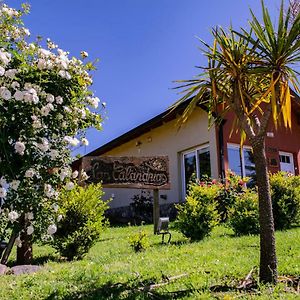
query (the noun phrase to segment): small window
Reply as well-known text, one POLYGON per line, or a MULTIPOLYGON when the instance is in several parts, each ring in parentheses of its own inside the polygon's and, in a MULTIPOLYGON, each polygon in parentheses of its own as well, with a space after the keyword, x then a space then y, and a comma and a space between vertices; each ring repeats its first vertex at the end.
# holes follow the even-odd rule
POLYGON ((210 155, 209 146, 198 148, 192 150, 188 152, 183 153, 183 184, 184 194, 186 194, 187 189, 190 182, 196 179, 201 179, 205 177, 211 177, 210 155))
POLYGON ((253 155, 251 148, 244 146, 242 152, 240 152, 240 147, 237 145, 228 144, 228 155, 229 169, 232 171, 236 174, 242 177, 255 177, 255 167, 253 155))

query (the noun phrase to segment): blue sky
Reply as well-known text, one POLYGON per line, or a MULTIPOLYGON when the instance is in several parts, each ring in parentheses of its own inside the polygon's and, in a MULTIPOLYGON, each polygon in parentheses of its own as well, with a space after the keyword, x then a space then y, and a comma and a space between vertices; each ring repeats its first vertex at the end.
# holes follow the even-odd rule
MULTIPOLYGON (((69 51, 71 55, 78 56, 81 50, 87 51, 91 60, 100 58, 93 76, 94 83, 92 89, 99 98, 107 103, 106 113, 107 117, 104 123, 104 130, 100 132, 91 129, 87 135, 90 142, 89 147, 83 147, 75 152, 85 154, 113 139, 160 113, 168 107, 179 98, 173 80, 189 79, 197 74, 197 69, 193 66, 205 64, 205 60, 198 48, 200 44, 196 36, 211 43, 210 28, 217 25, 228 28, 231 22, 234 28, 245 27, 250 16, 249 7, 260 16, 260 0, 105 0, 28 0, 31 7, 31 14, 25 18, 25 24, 30 30, 33 37, 40 35, 45 38, 50 38, 63 49, 69 51)), ((269 9, 272 16, 277 16, 281 0, 265 0, 265 4, 269 9)), ((13 7, 18 8, 23 1, 8 0, 4 2, 13 7)))

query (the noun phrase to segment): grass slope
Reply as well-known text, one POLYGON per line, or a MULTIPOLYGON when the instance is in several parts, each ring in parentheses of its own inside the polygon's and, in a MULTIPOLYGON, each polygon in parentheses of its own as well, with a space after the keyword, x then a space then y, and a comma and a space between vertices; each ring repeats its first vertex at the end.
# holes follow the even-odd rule
MULTIPOLYGON (((259 236, 234 237, 231 231, 223 227, 219 227, 213 231, 211 237, 200 242, 190 243, 178 233, 174 232, 170 245, 161 245, 161 236, 153 236, 152 231, 152 226, 143 226, 143 230, 148 232, 151 246, 145 252, 134 253, 127 240, 130 235, 139 231, 141 227, 110 228, 102 235, 101 239, 83 260, 69 263, 65 262, 60 262, 51 248, 36 246, 34 250, 37 263, 44 263, 44 269, 37 274, 16 276, 12 275, 0 276, 0 299, 62 299, 66 300, 77 299, 237 299, 299 299, 300 295, 288 290, 280 284, 274 289, 263 287, 257 292, 250 294, 233 291, 214 292, 210 290, 211 286, 220 285, 235 285, 248 274, 251 269, 259 264, 259 236), (188 275, 161 287, 152 292, 142 291, 138 289, 153 283, 160 283, 166 278, 186 273, 188 275)), ((280 276, 286 274, 300 276, 300 227, 284 232, 276 232, 280 276)))

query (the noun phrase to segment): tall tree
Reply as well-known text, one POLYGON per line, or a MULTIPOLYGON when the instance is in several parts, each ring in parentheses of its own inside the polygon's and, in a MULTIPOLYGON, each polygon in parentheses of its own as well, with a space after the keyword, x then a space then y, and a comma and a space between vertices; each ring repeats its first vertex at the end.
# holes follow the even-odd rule
POLYGON ((202 68, 204 72, 195 79, 180 81, 180 86, 185 94, 175 105, 191 97, 192 100, 181 118, 181 122, 185 122, 193 109, 199 102, 208 105, 210 121, 219 122, 229 110, 235 113, 235 127, 241 130, 241 145, 246 137, 252 147, 256 171, 259 201, 260 247, 260 282, 265 283, 277 283, 277 264, 275 244, 274 226, 271 197, 265 149, 265 138, 268 125, 272 120, 275 125, 282 124, 286 127, 291 128, 291 102, 290 83, 298 93, 298 82, 296 76, 297 72, 292 66, 300 61, 300 43, 297 38, 300 30, 300 19, 299 15, 292 18, 290 8, 285 15, 282 3, 279 15, 277 29, 272 23, 267 9, 262 1, 263 20, 261 24, 251 10, 250 30, 242 29, 239 33, 231 28, 228 33, 221 28, 212 29, 212 34, 215 42, 211 46, 202 41, 205 47, 204 52, 208 60, 208 65, 202 68))

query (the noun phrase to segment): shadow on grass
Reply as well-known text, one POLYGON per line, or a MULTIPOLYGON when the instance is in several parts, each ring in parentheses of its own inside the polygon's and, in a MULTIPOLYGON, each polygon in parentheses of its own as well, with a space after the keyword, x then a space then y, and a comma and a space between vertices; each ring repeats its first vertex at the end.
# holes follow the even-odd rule
MULTIPOLYGON (((57 256, 52 254, 48 254, 48 255, 34 257, 31 264, 33 265, 37 265, 41 266, 50 261, 58 263, 60 262, 64 262, 57 256)), ((13 267, 17 265, 16 262, 17 261, 13 261, 9 260, 7 264, 8 267, 13 267)))
POLYGON ((150 283, 147 279, 144 285, 143 282, 138 282, 134 285, 127 283, 115 283, 109 282, 97 288, 91 287, 79 292, 75 292, 61 297, 62 296, 56 293, 52 293, 46 300, 53 300, 58 298, 60 299, 67 300, 80 299, 87 300, 122 299, 128 300, 141 299, 158 299, 165 300, 178 299, 182 298, 195 291, 196 290, 187 290, 175 292, 165 293, 160 293, 155 290, 146 290, 148 289, 143 287, 150 283))

